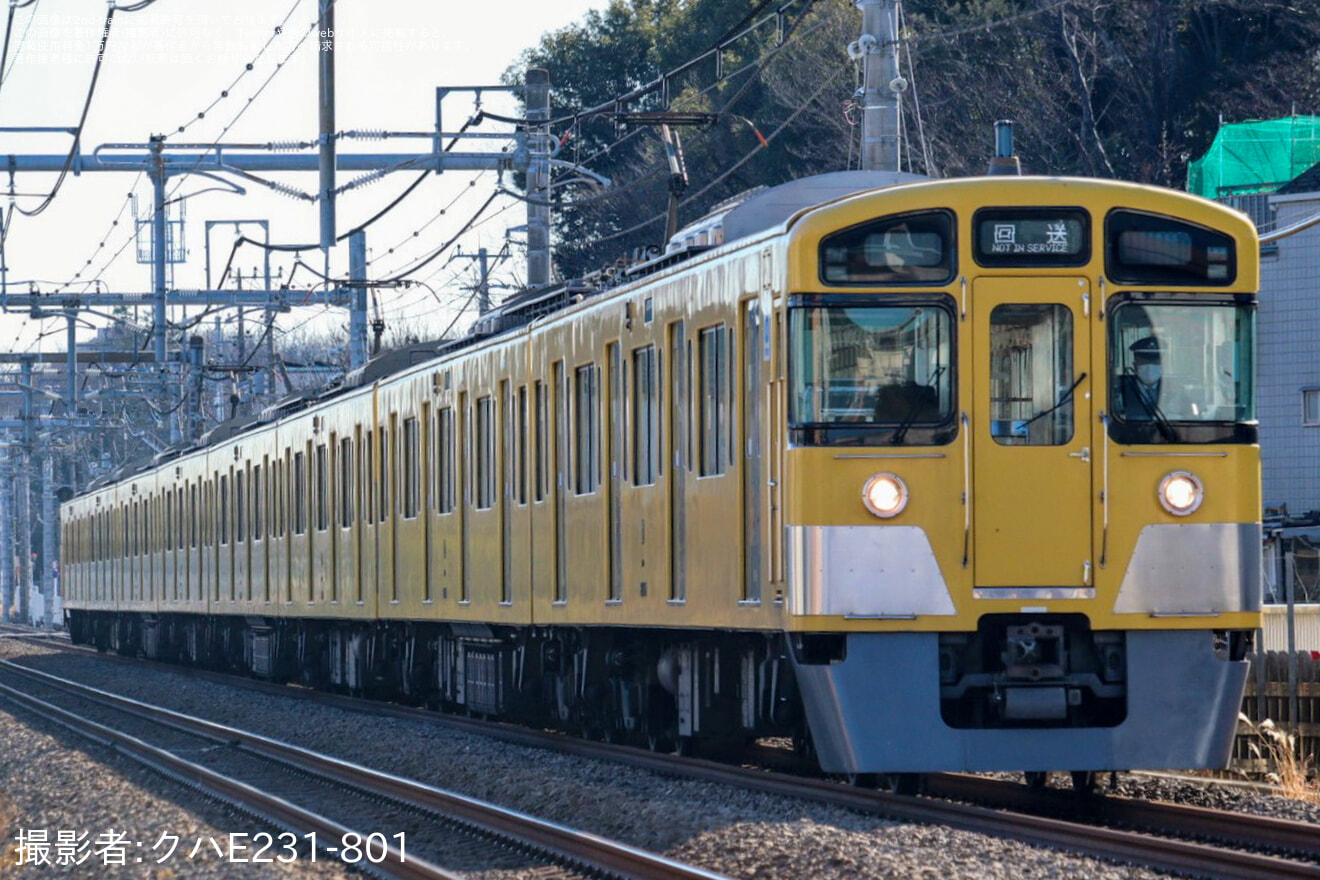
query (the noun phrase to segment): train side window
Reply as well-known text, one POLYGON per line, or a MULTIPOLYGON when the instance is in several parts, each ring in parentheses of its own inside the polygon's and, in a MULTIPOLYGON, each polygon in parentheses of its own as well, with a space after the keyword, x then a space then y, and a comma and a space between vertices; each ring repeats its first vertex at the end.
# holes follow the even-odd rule
POLYGON ((261 464, 252 466, 252 487, 251 540, 260 541, 264 537, 263 526, 264 522, 263 509, 268 494, 262 479, 265 472, 261 464))
POLYGON ((220 511, 219 534, 219 543, 226 546, 229 542, 229 524, 231 507, 229 481, 228 475, 221 475, 219 479, 219 501, 220 511))
POLYGON ((516 433, 517 453, 517 463, 516 480, 518 503, 524 506, 528 501, 528 443, 529 439, 528 410, 528 389, 526 385, 519 386, 517 405, 517 429, 516 433))
POLYGON ((418 511, 420 470, 419 461, 419 440, 418 421, 416 417, 407 417, 403 423, 403 515, 405 519, 416 518, 418 511))
POLYGON ((360 466, 363 473, 364 490, 363 503, 365 522, 370 525, 375 523, 375 497, 377 481, 374 470, 374 430, 368 428, 364 434, 363 441, 364 445, 360 457, 360 466))
POLYGON ((315 525, 316 531, 325 531, 329 526, 328 503, 329 483, 328 479, 327 452, 326 444, 318 444, 315 448, 315 525))
POLYGON ((240 470, 236 473, 235 484, 236 511, 235 526, 235 543, 242 542, 247 539, 247 491, 246 468, 240 470))
POLYGON ((493 506, 495 490, 494 460, 495 456, 494 437, 494 402, 490 395, 477 399, 474 429, 474 456, 475 508, 480 509, 487 509, 493 506))
POLYGON ((306 457, 304 451, 294 452, 293 461, 293 531, 295 535, 302 535, 306 533, 307 518, 307 509, 306 498, 307 488, 306 457))
POLYGON ((574 428, 575 493, 581 495, 596 492, 598 471, 596 463, 598 453, 596 424, 598 420, 598 394, 596 386, 596 373, 594 363, 577 368, 575 373, 574 428))
POLYGON ((437 439, 439 444, 438 465, 440 484, 438 492, 439 513, 450 513, 455 509, 456 489, 455 421, 453 408, 445 407, 439 411, 438 435, 437 439))
POLYGON ((699 476, 722 475, 726 471, 725 436, 728 431, 728 401, 725 393, 728 368, 726 347, 724 343, 725 328, 722 324, 700 330, 699 334, 700 386, 698 424, 700 435, 699 458, 699 476))
POLYGON ((659 399, 657 392, 656 353, 654 344, 633 350, 634 407, 633 412, 633 470, 635 486, 652 485, 656 482, 660 452, 659 433, 660 422, 659 399))
POLYGON ((388 429, 382 425, 379 429, 379 436, 380 478, 377 482, 379 489, 379 522, 384 523, 389 516, 390 481, 387 477, 391 473, 389 458, 388 429))
POLYGON ((546 389, 543 381, 537 380, 534 387, 535 425, 535 488, 534 501, 541 502, 546 497, 549 468, 549 448, 547 440, 547 426, 546 389))
POLYGON ((1073 369, 1073 322, 1071 310, 1057 304, 1007 304, 994 307, 990 317, 989 371, 990 375, 990 434, 998 445, 1063 446, 1071 441, 1074 431, 1074 408, 1073 393, 1079 381, 1073 369))
POLYGON ((351 528, 353 521, 353 488, 355 484, 354 479, 352 439, 347 437, 340 440, 339 456, 340 486, 339 501, 340 524, 341 528, 351 528))

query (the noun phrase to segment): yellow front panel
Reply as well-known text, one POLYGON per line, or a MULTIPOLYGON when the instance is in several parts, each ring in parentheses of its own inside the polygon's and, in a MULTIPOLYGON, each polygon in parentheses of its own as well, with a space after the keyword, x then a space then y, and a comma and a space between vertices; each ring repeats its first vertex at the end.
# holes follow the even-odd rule
POLYGON ((973 285, 974 338, 969 372, 973 380, 973 552, 976 587, 1088 587, 1091 581, 1092 459, 1091 380, 1089 318, 1081 306, 1090 289, 1085 279, 1073 277, 1037 278, 977 278, 973 285))

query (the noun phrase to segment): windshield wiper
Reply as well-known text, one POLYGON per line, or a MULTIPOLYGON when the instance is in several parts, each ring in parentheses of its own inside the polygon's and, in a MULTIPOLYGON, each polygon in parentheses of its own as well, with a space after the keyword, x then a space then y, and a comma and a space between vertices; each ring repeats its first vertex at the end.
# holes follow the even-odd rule
POLYGON ((1029 419, 1023 423, 1022 428, 1024 429, 1034 422, 1056 411, 1071 401, 1073 393, 1076 389, 1087 376, 1087 372, 1082 372, 1076 379, 1069 388, 1065 390, 1056 403, 1048 409, 1034 415, 1029 419))
MULTIPOLYGON (((907 433, 915 422, 923 401, 920 393, 914 393, 903 419, 887 442, 891 445, 901 445, 907 433)), ((935 369, 924 387, 932 389, 946 368, 942 365, 935 369)))
POLYGON ((1173 442, 1179 442, 1180 438, 1177 432, 1169 422, 1156 401, 1147 397, 1139 387, 1134 393, 1151 419, 1156 424, 1159 431, 1166 441, 1173 442))

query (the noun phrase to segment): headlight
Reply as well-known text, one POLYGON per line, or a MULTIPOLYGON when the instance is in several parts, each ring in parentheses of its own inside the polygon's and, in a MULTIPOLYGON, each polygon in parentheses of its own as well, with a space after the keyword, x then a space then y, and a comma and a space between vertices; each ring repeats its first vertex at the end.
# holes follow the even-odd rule
POLYGON ((909 494, 906 485, 898 476, 891 473, 880 473, 872 476, 866 483, 863 490, 863 501, 867 509, 874 515, 881 518, 892 518, 903 510, 908 502, 909 494))
POLYGON ((1166 475, 1160 482, 1158 496, 1161 505, 1170 513, 1177 516, 1186 516, 1196 511, 1203 501, 1204 491, 1200 480, 1194 475, 1185 471, 1175 471, 1166 475))

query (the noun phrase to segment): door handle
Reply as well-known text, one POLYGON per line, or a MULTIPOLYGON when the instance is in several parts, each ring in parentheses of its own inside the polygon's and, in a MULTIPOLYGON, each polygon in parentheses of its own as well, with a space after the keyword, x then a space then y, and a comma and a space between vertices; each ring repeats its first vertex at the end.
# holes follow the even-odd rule
POLYGON ((1083 447, 1079 452, 1069 453, 1070 457, 1078 458, 1085 463, 1089 463, 1091 459, 1089 447, 1083 447))

